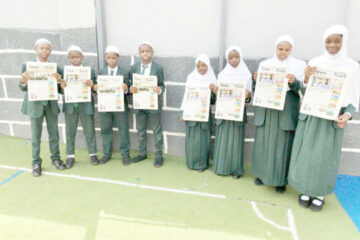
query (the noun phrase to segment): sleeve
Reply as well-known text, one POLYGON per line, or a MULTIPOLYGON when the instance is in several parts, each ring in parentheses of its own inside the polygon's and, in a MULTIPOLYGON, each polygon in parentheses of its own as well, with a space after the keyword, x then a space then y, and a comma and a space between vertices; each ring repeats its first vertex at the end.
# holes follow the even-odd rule
POLYGON ((164 93, 165 89, 164 78, 164 74, 163 67, 160 67, 158 71, 158 75, 157 73, 158 79, 158 87, 159 85, 161 89, 160 91, 160 95, 162 95, 164 93))
MULTIPOLYGON (((27 84, 22 84, 20 79, 19 84, 19 86, 22 91, 27 91, 27 84)), ((22 64, 22 68, 21 73, 24 73, 26 70, 26 65, 24 64, 22 64)))
POLYGON ((300 90, 302 84, 301 84, 302 82, 296 79, 295 78, 295 82, 293 84, 289 84, 289 86, 291 90, 292 91, 297 94, 299 94, 299 90, 300 90))

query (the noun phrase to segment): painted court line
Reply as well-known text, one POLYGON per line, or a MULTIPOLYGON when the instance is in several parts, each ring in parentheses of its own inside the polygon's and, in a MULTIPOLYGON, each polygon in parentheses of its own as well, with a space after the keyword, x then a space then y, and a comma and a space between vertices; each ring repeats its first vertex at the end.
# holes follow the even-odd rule
POLYGON ((19 171, 7 179, 0 183, 0 187, 1 186, 5 184, 13 179, 25 171, 21 170, 19 171))

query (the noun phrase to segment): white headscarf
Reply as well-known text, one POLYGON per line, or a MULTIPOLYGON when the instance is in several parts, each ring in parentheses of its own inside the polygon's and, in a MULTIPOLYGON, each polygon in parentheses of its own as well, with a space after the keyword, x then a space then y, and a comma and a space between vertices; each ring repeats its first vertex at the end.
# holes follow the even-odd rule
POLYGON ((295 76, 296 80, 303 81, 305 77, 304 72, 304 71, 306 67, 306 62, 298 59, 293 58, 290 54, 289 57, 283 61, 282 61, 277 57, 276 50, 279 43, 283 42, 287 42, 291 44, 293 49, 294 47, 294 41, 292 37, 288 35, 281 35, 277 40, 275 44, 274 53, 274 54, 273 58, 268 59, 264 61, 259 64, 280 65, 289 66, 290 70, 290 74, 296 75, 295 76))
POLYGON ((195 67, 193 71, 187 76, 186 85, 189 86, 198 86, 205 85, 209 86, 212 84, 217 85, 217 80, 214 72, 210 64, 210 60, 208 56, 204 54, 200 54, 197 58, 195 62, 195 67), (197 65, 199 61, 203 62, 204 63, 208 66, 208 68, 207 72, 203 75, 199 73, 197 69, 197 65))
POLYGON ((239 53, 240 57, 240 62, 237 67, 234 68, 231 64, 227 63, 226 67, 219 73, 218 78, 219 82, 224 81, 241 81, 246 82, 246 86, 247 90, 252 91, 252 80, 251 78, 252 76, 246 64, 243 59, 244 59, 242 52, 240 48, 236 46, 231 46, 227 49, 226 54, 226 58, 228 61, 229 53, 234 50, 239 53))
POLYGON ((350 72, 351 75, 348 82, 344 100, 343 99, 342 107, 345 107, 351 104, 356 108, 357 112, 359 108, 359 101, 360 71, 359 64, 355 61, 351 59, 347 56, 347 48, 348 32, 345 26, 341 25, 335 25, 328 28, 325 32, 323 36, 323 40, 324 54, 309 61, 309 66, 320 66, 329 67, 335 69, 344 70, 350 72), (327 38, 334 34, 338 34, 342 35, 342 46, 340 50, 336 55, 332 55, 326 50, 325 46, 325 42, 327 38))

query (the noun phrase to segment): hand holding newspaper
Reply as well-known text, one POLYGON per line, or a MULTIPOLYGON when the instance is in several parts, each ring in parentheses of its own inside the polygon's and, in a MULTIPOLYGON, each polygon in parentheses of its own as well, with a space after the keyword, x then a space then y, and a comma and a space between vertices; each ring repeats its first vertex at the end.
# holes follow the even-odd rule
POLYGON ((183 110, 183 119, 186 121, 193 121, 206 122, 209 120, 210 100, 211 96, 211 92, 208 86, 185 86, 185 92, 184 97, 181 109, 183 110))
POLYGON ((123 76, 115 76, 99 75, 97 78, 98 89, 97 94, 98 92, 98 112, 124 112, 124 101, 123 80, 123 76))
POLYGON ((158 94, 154 92, 153 88, 157 87, 157 77, 155 76, 146 76, 138 74, 133 74, 133 86, 137 88, 139 91, 135 94, 133 94, 133 105, 134 109, 142 109, 157 110, 158 108, 158 94))
POLYGON ((91 102, 91 88, 84 83, 85 80, 87 80, 91 79, 91 69, 90 67, 86 67, 78 66, 80 67, 72 66, 65 66, 64 69, 64 79, 66 82, 66 86, 64 90, 65 102, 68 103, 87 102, 91 102))

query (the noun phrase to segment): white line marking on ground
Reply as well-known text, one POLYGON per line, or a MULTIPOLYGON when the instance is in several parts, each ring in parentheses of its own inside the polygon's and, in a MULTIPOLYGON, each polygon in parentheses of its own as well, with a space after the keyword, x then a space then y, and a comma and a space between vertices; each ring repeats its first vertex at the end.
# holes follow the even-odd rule
POLYGON ((289 225, 291 234, 292 234, 294 240, 298 240, 299 239, 296 228, 295 223, 295 219, 293 214, 292 209, 288 208, 288 213, 287 211, 289 225))

